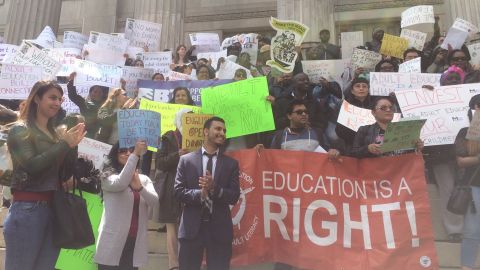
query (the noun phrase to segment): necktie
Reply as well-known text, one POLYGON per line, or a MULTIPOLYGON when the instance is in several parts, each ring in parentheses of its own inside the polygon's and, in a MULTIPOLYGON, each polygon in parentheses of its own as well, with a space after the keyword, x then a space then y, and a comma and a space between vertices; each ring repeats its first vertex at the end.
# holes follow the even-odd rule
POLYGON ((208 170, 213 177, 213 157, 217 155, 215 154, 217 153, 209 154, 206 152, 204 152, 204 156, 205 154, 208 158, 208 159, 206 168, 207 172, 208 170))
MULTIPOLYGON (((213 211, 213 202, 210 197, 207 196, 203 202, 202 217, 203 220, 206 221, 210 220, 211 215, 213 211)), ((205 151, 204 153, 208 158, 206 169, 212 176, 213 178, 213 157, 217 155, 215 154, 217 153, 209 154, 205 151)))

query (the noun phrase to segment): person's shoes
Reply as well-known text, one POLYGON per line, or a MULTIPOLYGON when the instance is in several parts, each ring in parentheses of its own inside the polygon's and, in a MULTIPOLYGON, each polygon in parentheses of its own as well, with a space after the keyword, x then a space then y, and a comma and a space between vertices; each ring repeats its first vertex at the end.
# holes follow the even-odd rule
POLYGON ((449 242, 454 243, 460 243, 462 240, 462 234, 458 233, 451 233, 453 234, 449 234, 448 237, 449 242))

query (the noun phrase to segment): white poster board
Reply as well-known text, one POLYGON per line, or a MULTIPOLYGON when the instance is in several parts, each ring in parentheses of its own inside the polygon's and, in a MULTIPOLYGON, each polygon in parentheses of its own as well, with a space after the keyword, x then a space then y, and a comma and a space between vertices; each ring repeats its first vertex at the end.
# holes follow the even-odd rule
POLYGON ((125 33, 125 38, 129 40, 131 46, 139 47, 143 48, 144 46, 148 47, 149 51, 154 52, 160 50, 160 44, 162 25, 157 23, 135 19, 127 18, 126 22, 125 33))
POLYGON ((353 49, 359 46, 363 46, 364 42, 363 37, 363 31, 358 31, 354 32, 342 32, 341 35, 341 47, 342 59, 347 59, 351 58, 353 53, 353 49))
POLYGON ((111 65, 105 65, 83 60, 77 60, 76 63, 75 70, 77 74, 74 81, 74 86, 81 85, 91 85, 89 86, 98 85, 113 88, 120 87, 120 80, 123 74, 123 70, 122 67, 115 66, 111 65))
POLYGON ((43 76, 43 72, 42 67, 38 66, 27 66, 3 63, 0 63, 0 99, 15 99, 26 100, 34 84, 38 81, 42 80, 43 76))
POLYGON ((190 35, 189 33, 190 40, 192 45, 196 46, 195 51, 196 53, 209 52, 215 52, 220 51, 220 44, 219 35, 216 33, 191 33, 190 35))
POLYGON ((65 31, 64 34, 63 42, 63 46, 66 48, 74 48, 82 50, 84 45, 88 42, 88 36, 82 34, 77 32, 71 31, 65 31))
POLYGON ((78 153, 79 157, 85 158, 91 160, 96 169, 101 171, 103 168, 103 164, 107 157, 112 147, 113 146, 93 139, 88 138, 84 138, 78 145, 78 153))
POLYGON ((423 73, 405 73, 383 72, 370 72, 370 94, 374 96, 388 96, 392 92, 396 92, 403 89, 415 89, 420 88, 424 85, 430 85, 435 87, 440 86, 440 80, 441 74, 423 73))
POLYGON ((167 51, 168 52, 146 52, 142 53, 142 55, 141 59, 143 60, 144 64, 144 68, 147 68, 152 69, 156 72, 163 74, 165 76, 171 71, 170 69, 170 65, 172 62, 172 53, 167 51))
POLYGON ((407 29, 402 29, 400 37, 407 39, 409 43, 408 48, 414 48, 420 51, 422 51, 424 47, 426 41, 427 35, 427 33, 425 33, 413 30, 407 29))
POLYGON ((121 37, 111 35, 92 31, 91 30, 88 43, 85 46, 85 48, 88 52, 88 54, 85 58, 86 60, 102 64, 123 66, 125 63, 125 59, 124 55, 130 42, 130 41, 121 37))
MULTIPOLYGON (((344 100, 340 109, 339 115, 337 121, 340 124, 356 132, 362 126, 374 124, 376 121, 370 109, 366 109, 355 106, 351 104, 344 100)), ((392 122, 396 122, 400 120, 402 114, 398 113, 395 113, 392 122)))
POLYGON ((370 71, 374 70, 376 65, 382 60, 382 55, 378 53, 372 51, 355 48, 352 55, 351 61, 351 65, 354 71, 355 70, 361 67, 368 71, 370 71))
POLYGON ((146 68, 132 67, 125 66, 124 68, 123 66, 123 74, 122 78, 126 81, 125 89, 129 95, 129 96, 133 96, 133 92, 137 89, 137 83, 138 79, 151 80, 154 73, 153 69, 146 68))
POLYGON ((247 74, 247 78, 252 78, 251 71, 242 66, 228 60, 225 61, 225 62, 220 65, 220 69, 217 71, 216 76, 219 79, 233 79, 236 71, 237 69, 241 69, 245 70, 247 74))
POLYGON ((417 58, 407 61, 399 65, 399 73, 421 73, 421 57, 417 57, 417 58))

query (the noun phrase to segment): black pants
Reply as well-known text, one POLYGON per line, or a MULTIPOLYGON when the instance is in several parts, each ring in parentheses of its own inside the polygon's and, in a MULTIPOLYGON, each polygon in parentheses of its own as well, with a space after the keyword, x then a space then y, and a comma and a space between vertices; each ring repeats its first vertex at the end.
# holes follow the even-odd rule
POLYGON ((119 264, 118 266, 101 265, 100 263, 98 266, 98 270, 138 270, 138 268, 137 267, 133 267, 133 258, 135 243, 136 238, 132 238, 128 237, 127 240, 123 249, 119 264))
POLYGON ((208 227, 210 222, 203 222, 196 238, 192 239, 179 239, 179 270, 200 270, 203 258, 204 252, 206 249, 207 261, 207 270, 228 270, 230 266, 230 261, 232 254, 232 246, 231 241, 219 242, 214 241, 212 236, 214 232, 211 232, 208 227))

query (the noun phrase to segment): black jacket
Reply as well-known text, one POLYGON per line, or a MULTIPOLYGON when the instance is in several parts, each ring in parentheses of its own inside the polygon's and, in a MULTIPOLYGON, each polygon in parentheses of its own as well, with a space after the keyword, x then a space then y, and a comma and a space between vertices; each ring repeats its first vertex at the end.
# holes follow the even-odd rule
POLYGON ((85 123, 87 132, 86 136, 90 138, 94 138, 94 137, 97 132, 99 128, 99 123, 97 115, 100 108, 102 104, 93 102, 94 101, 85 100, 82 96, 78 95, 76 87, 72 85, 74 84, 70 80, 67 85, 69 99, 75 104, 79 107, 80 112, 85 118, 85 123))

